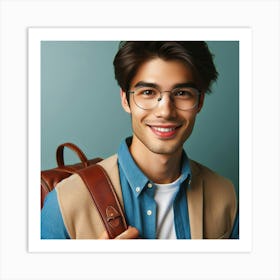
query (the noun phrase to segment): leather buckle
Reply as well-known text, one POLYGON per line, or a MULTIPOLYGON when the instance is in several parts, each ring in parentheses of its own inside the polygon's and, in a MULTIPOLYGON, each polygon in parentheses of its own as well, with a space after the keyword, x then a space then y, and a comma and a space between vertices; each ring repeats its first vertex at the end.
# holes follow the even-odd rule
POLYGON ((119 226, 120 222, 121 215, 120 214, 113 206, 108 206, 106 209, 106 214, 107 222, 111 225, 109 226, 115 227, 119 226))

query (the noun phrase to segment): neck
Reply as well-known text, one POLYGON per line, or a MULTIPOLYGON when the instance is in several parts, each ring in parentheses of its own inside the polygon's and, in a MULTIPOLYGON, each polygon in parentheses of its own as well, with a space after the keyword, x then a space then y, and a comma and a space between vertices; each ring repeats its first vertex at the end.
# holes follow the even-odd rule
POLYGON ((171 154, 161 154, 155 153, 151 151, 140 142, 142 144, 137 143, 137 146, 134 140, 130 147, 130 152, 134 160, 138 166, 147 177, 152 181, 159 184, 165 184, 170 183, 176 180, 180 176, 181 172, 181 165, 182 149, 171 154))

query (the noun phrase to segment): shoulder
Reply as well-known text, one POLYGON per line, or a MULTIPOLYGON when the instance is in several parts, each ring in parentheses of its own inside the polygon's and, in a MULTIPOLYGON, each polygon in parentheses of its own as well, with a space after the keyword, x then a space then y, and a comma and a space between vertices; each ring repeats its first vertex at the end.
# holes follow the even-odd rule
POLYGON ((80 192, 84 185, 82 179, 76 174, 74 174, 63 180, 57 184, 55 189, 56 189, 58 196, 60 192, 68 191, 67 192, 68 194, 72 193, 75 195, 76 195, 80 192))
POLYGON ((115 170, 117 168, 117 164, 118 158, 117 154, 115 154, 111 156, 97 163, 97 164, 102 166, 107 172, 107 173, 111 173, 110 172, 115 170))
MULTIPOLYGON (((82 178, 78 175, 74 174, 60 182, 56 187, 57 196, 58 202, 64 222, 66 228, 72 238, 97 238, 104 229, 103 224, 89 191, 82 178)), ((106 159, 105 159, 98 163, 100 165, 105 169, 106 173, 116 189, 114 180, 118 180, 117 156, 112 156, 106 159)), ((120 188, 117 188, 116 193, 121 196, 121 192, 120 188)))
POLYGON ((57 185, 55 189, 57 193, 57 197, 58 203, 64 224, 67 231, 72 239, 87 239, 96 238, 99 236, 103 229, 102 223, 99 216, 98 212, 93 202, 89 192, 81 177, 75 174, 62 181, 57 185))
POLYGON ((233 185, 231 181, 227 178, 219 174, 206 166, 193 160, 190 160, 190 165, 193 176, 199 176, 203 179, 210 183, 214 183, 217 185, 222 185, 230 187, 233 187, 233 185))
POLYGON ((224 177, 207 167, 195 161, 190 161, 190 164, 192 172, 192 181, 191 188, 196 189, 196 188, 201 190, 203 199, 204 225, 204 234, 205 238, 228 238, 233 228, 234 222, 237 212, 238 202, 234 186, 230 180, 224 177))
POLYGON ((235 189, 233 183, 227 178, 221 175, 209 168, 204 165, 193 160, 190 160, 190 165, 192 173, 193 176, 195 180, 201 181, 203 185, 203 189, 206 194, 211 195, 211 194, 216 195, 216 196, 221 198, 233 200, 232 202, 235 202, 236 197, 235 193, 235 189))
POLYGON ((82 210, 83 205, 87 204, 90 200, 90 198, 88 194, 88 191, 81 177, 76 174, 74 174, 57 184, 55 190, 56 190, 58 203, 62 213, 69 212, 78 212, 82 210))
MULTIPOLYGON (((63 201, 69 200, 69 204, 73 200, 83 202, 85 202, 89 200, 88 191, 82 179, 79 175, 75 174, 73 174, 59 183, 57 184, 56 189, 59 202, 60 202, 62 197, 63 197, 63 201)), ((98 161, 98 165, 102 166, 111 180, 111 176, 115 177, 116 176, 117 166, 117 155, 113 155, 99 162, 98 161)), ((79 203, 80 206, 83 203, 79 203)))

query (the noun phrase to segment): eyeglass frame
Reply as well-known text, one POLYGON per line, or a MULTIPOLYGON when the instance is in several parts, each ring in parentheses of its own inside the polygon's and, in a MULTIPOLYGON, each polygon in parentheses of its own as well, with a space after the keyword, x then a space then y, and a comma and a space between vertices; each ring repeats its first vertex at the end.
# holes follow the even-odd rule
MULTIPOLYGON (((198 89, 194 83, 186 83, 178 85, 175 86, 172 90, 166 91, 160 91, 158 86, 156 84, 150 83, 140 82, 136 84, 136 90, 141 88, 145 88, 145 87, 153 89, 158 90, 160 94, 160 96, 157 101, 160 102, 162 99, 162 94, 166 92, 172 93, 174 90, 184 88, 191 88, 197 91, 197 99, 196 104, 192 107, 187 109, 183 109, 179 108, 174 104, 175 108, 179 110, 186 111, 188 111, 194 109, 199 103, 200 97, 202 94, 201 90, 198 89)), ((133 99, 136 106, 143 110, 152 110, 157 107, 158 103, 154 106, 152 108, 146 109, 140 106, 135 100, 134 96, 135 91, 131 91, 130 90, 126 91, 126 94, 133 94, 133 99)))

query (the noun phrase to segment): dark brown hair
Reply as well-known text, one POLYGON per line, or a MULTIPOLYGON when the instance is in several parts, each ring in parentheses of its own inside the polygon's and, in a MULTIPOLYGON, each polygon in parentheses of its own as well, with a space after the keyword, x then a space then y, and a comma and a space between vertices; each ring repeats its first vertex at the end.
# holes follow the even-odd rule
POLYGON ((211 92, 211 85, 219 76, 213 61, 213 56, 210 52, 205 41, 126 41, 120 43, 120 46, 113 63, 115 72, 115 77, 119 85, 125 92, 129 91, 131 81, 136 74, 140 66, 145 62, 158 57, 164 60, 178 60, 184 63, 192 69, 199 90, 206 92, 211 92))

